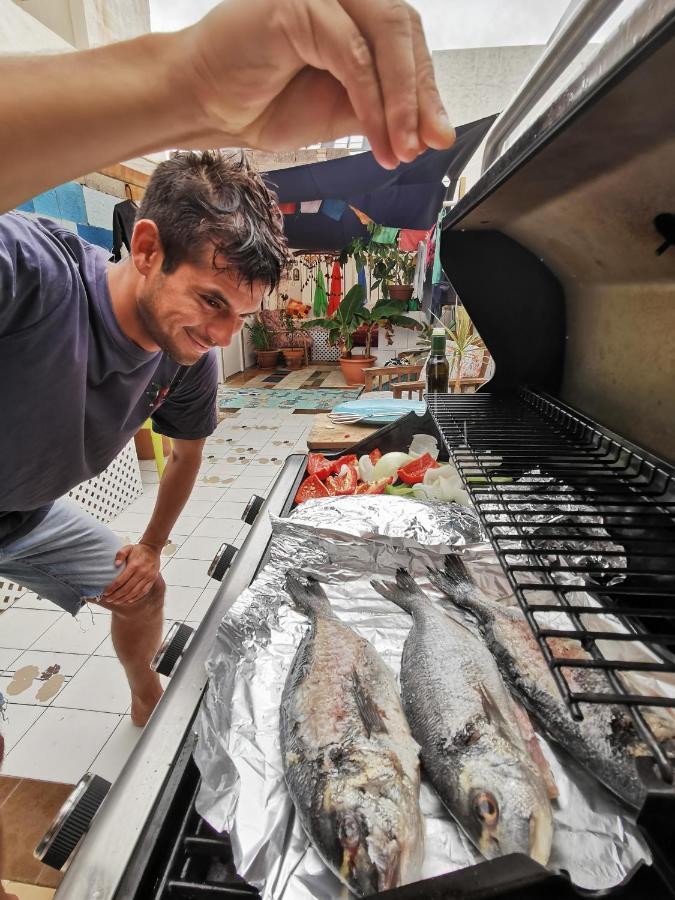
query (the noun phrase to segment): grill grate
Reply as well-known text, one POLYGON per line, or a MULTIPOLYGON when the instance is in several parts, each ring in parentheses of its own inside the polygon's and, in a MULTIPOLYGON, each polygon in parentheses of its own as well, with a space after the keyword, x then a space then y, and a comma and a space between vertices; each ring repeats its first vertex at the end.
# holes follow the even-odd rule
POLYGON ((451 457, 462 476, 480 518, 565 701, 575 719, 584 718, 580 703, 625 703, 640 734, 653 755, 662 778, 672 784, 674 774, 668 756, 644 716, 645 707, 675 707, 675 700, 634 691, 622 676, 637 672, 675 673, 675 469, 546 396, 525 389, 520 395, 428 395, 428 406, 451 457), (596 668, 606 674, 607 692, 589 693, 575 691, 566 672, 581 667, 596 668), (582 590, 592 592, 599 605, 591 611, 609 613, 624 627, 621 633, 605 631, 594 617, 593 628, 583 622, 590 608, 575 602, 575 594, 582 590), (552 638, 576 639, 592 658, 579 660, 557 655, 552 638), (627 651, 638 642, 648 646, 658 658, 653 662, 632 662, 627 651), (537 616, 553 612, 565 612, 570 630, 545 627, 537 616), (607 646, 618 651, 609 657, 607 646), (603 654, 597 641, 605 643, 603 654))

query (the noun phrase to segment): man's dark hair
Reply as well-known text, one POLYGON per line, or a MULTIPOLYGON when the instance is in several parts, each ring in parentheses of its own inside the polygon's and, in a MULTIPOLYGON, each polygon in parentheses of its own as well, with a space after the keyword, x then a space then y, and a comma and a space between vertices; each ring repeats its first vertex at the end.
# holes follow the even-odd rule
POLYGON ((162 269, 168 275, 184 262, 195 263, 202 259, 206 249, 212 247, 212 264, 215 271, 233 270, 245 283, 264 282, 271 291, 278 286, 282 268, 287 264, 288 254, 283 228, 283 217, 278 207, 276 195, 269 189, 258 172, 252 166, 243 152, 227 155, 217 151, 180 152, 157 166, 146 189, 137 217, 152 220, 157 225, 165 257, 162 269))

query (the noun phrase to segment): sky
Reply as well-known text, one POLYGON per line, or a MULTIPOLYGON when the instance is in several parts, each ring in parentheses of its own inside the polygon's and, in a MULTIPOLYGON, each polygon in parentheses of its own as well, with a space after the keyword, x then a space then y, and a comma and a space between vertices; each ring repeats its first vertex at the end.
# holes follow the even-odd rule
MULTIPOLYGON (((431 50, 526 44, 545 44, 571 0, 408 0, 422 16, 428 43, 431 50)), ((216 4, 217 0, 150 0, 152 27, 155 31, 172 30, 194 23, 216 4)))

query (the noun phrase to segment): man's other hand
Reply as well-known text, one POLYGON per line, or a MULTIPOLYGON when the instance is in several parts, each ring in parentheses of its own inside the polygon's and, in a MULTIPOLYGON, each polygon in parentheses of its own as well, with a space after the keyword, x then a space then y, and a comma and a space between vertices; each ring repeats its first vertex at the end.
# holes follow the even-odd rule
POLYGON ((134 602, 147 594, 159 575, 161 560, 160 550, 145 544, 141 544, 125 545, 117 552, 114 565, 119 566, 126 564, 123 571, 105 590, 101 599, 107 603, 118 605, 134 602))
POLYGON ((207 146, 237 145, 279 152, 345 135, 365 133, 377 159, 385 168, 393 168, 401 161, 410 162, 428 147, 441 149, 451 145, 455 138, 437 89, 433 67, 418 13, 401 0, 226 0, 194 26, 180 33, 178 65, 194 92, 199 145, 207 146))

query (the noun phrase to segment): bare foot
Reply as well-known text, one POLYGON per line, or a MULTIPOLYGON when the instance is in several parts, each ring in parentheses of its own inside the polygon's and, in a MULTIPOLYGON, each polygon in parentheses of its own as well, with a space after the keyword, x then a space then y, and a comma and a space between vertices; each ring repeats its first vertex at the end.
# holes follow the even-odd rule
POLYGON ((138 696, 132 694, 131 713, 131 720, 134 725, 138 727, 144 727, 163 694, 163 688, 158 684, 155 691, 142 697, 138 696))

